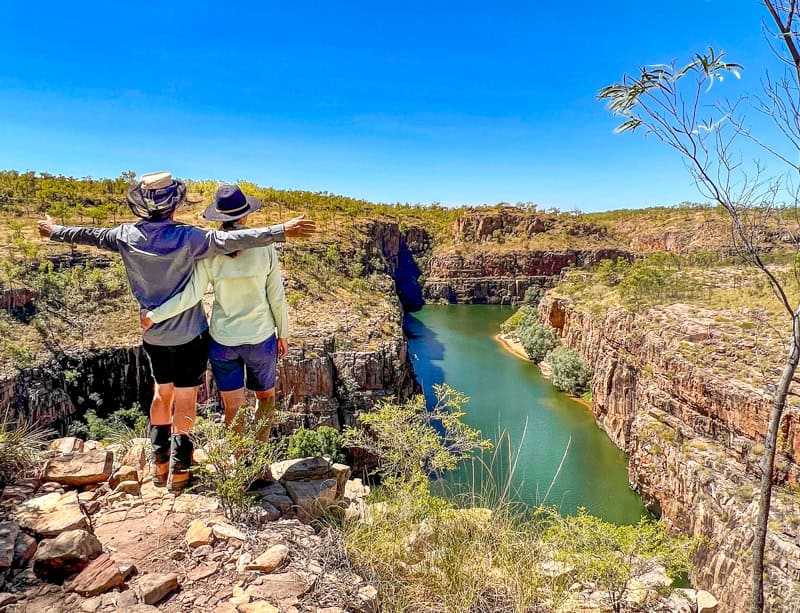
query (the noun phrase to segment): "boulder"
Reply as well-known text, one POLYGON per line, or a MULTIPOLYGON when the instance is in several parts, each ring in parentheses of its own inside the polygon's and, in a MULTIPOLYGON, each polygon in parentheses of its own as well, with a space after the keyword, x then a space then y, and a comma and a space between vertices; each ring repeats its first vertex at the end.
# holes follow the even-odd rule
POLYGON ((213 541, 213 532, 211 527, 206 524, 206 522, 201 519, 195 519, 190 524, 185 535, 185 540, 189 547, 194 548, 207 545, 213 541))
POLYGON ((142 470, 147 464, 147 457, 150 441, 145 438, 138 438, 133 440, 129 448, 123 456, 121 460, 121 465, 132 467, 138 470, 142 470))
POLYGON ((0 502, 14 504, 22 502, 31 497, 35 490, 35 488, 27 485, 21 485, 15 484, 13 485, 9 485, 3 488, 2 495, 0 495, 0 502))
POLYGON ((278 510, 282 514, 286 513, 292 510, 294 504, 291 498, 287 495, 267 495, 261 499, 262 506, 266 503, 278 510))
POLYGON ((365 486, 360 478, 353 479, 349 479, 345 485, 344 497, 352 501, 365 498, 370 492, 369 486, 365 486))
POLYGON ((112 473, 113 455, 110 451, 102 449, 62 455, 51 459, 45 464, 44 479, 66 485, 78 486, 106 481, 112 473))
POLYGON ((126 481, 134 481, 138 483, 139 479, 137 468, 127 465, 121 466, 114 472, 109 480, 109 487, 113 489, 120 483, 126 481))
POLYGON ((77 492, 73 491, 62 494, 55 492, 31 499, 20 505, 16 515, 17 522, 22 528, 45 537, 55 536, 67 530, 89 529, 89 522, 79 503, 77 492))
POLYGON ((4 522, 0 524, 0 569, 11 567, 14 561, 15 555, 15 548, 20 530, 17 524, 10 522, 4 522))
POLYGON ((42 540, 33 558, 33 568, 35 573, 46 578, 61 578, 84 569, 92 558, 102 552, 102 546, 99 540, 92 534, 84 529, 66 531, 51 539, 42 540))
POLYGON ((114 560, 109 555, 104 553, 93 560, 68 584, 67 590, 77 593, 85 597, 92 597, 106 592, 115 587, 121 586, 124 582, 124 577, 114 560))
POLYGON ((285 545, 280 544, 272 546, 254 560, 245 566, 246 570, 254 570, 266 573, 271 573, 282 566, 288 561, 290 551, 285 545))
POLYGON ((136 585, 136 589, 140 596, 143 603, 149 605, 153 605, 161 600, 178 588, 178 579, 177 575, 171 573, 169 574, 149 574, 142 576, 136 585))
MULTIPOLYGON (((259 515, 259 519, 264 522, 276 521, 280 518, 282 514, 280 510, 266 500, 262 500, 259 507, 256 510, 260 508, 259 515)), ((291 508, 291 499, 286 497, 289 503, 289 508, 291 508)))
POLYGON ((114 489, 115 494, 121 493, 129 495, 138 496, 140 492, 140 485, 138 480, 126 480, 118 483, 114 489))
POLYGON ((287 491, 297 508, 298 517, 301 521, 308 522, 325 514, 330 506, 335 502, 338 486, 336 479, 326 479, 321 481, 294 481, 286 482, 287 491))
POLYGON ((84 451, 84 443, 81 439, 74 437, 63 437, 50 442, 49 449, 60 454, 80 453, 84 451))
POLYGON ((331 474, 331 464, 327 459, 320 457, 311 457, 309 458, 294 459, 275 463, 271 465, 271 472, 273 479, 281 482, 310 480, 328 478, 331 474))
POLYGON ((217 539, 226 540, 236 540, 244 542, 247 538, 239 529, 229 524, 222 522, 215 522, 212 527, 212 533, 217 539))
POLYGON ((698 589, 696 597, 697 613, 715 613, 718 609, 718 601, 716 597, 708 591, 698 589))

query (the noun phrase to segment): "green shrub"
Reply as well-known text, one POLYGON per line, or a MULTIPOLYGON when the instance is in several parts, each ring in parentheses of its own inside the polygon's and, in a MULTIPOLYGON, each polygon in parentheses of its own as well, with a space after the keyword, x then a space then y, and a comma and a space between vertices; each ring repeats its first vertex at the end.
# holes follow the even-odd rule
POLYGON ((532 286, 527 288, 524 294, 523 301, 522 301, 524 305, 530 306, 534 307, 538 305, 545 292, 544 288, 537 286, 532 286))
POLYGON ((481 438, 480 431, 469 427, 462 420, 464 414, 462 408, 468 400, 466 396, 445 384, 435 384, 433 388, 437 399, 435 406, 427 409, 424 396, 418 395, 403 405, 390 400, 379 403, 372 411, 359 416, 359 428, 346 428, 344 435, 345 445, 364 449, 379 459, 378 471, 384 478, 385 484, 427 484, 430 476, 454 469, 460 461, 470 457, 477 450, 492 448, 490 441, 481 438))
POLYGON ((85 413, 84 420, 72 422, 69 427, 69 434, 87 440, 94 440, 125 445, 133 438, 143 438, 147 436, 148 428, 148 416, 144 414, 139 405, 136 404, 130 408, 117 410, 105 418, 99 417, 94 410, 89 410, 85 413))
POLYGON ((531 360, 537 363, 541 362, 545 356, 559 345, 559 341, 553 328, 539 322, 534 313, 527 313, 520 321, 517 331, 521 343, 526 353, 531 360))
POLYGON ((333 462, 344 462, 342 434, 337 430, 329 426, 321 426, 315 430, 307 429, 302 427, 289 437, 287 448, 287 456, 291 459, 308 457, 323 456, 330 458, 333 462))
POLYGON ((281 450, 277 445, 259 440, 259 434, 267 425, 267 419, 256 420, 254 407, 246 407, 238 411, 232 423, 227 426, 210 418, 198 418, 191 434, 195 447, 204 449, 207 454, 207 458, 197 473, 200 484, 219 498, 224 514, 230 519, 236 521, 245 519, 253 506, 254 498, 246 493, 254 481, 264 476, 270 464, 279 459, 281 450))
POLYGON ((586 390, 591 380, 591 372, 583 358, 576 352, 559 346, 548 354, 547 360, 552 370, 551 383, 560 390, 576 395, 580 394, 586 390))
POLYGON ((524 306, 520 308, 500 325, 500 329, 503 334, 511 333, 516 331, 521 321, 526 315, 528 312, 527 308, 524 306))
POLYGON ((605 593, 610 607, 616 612, 622 611, 629 583, 634 579, 654 570, 659 566, 666 567, 668 575, 674 579, 688 571, 691 542, 684 537, 672 537, 668 535, 664 524, 643 518, 635 525, 616 526, 588 514, 585 509, 580 509, 576 516, 564 518, 554 517, 554 524, 545 536, 556 552, 556 558, 574 568, 582 582, 593 582, 605 593))

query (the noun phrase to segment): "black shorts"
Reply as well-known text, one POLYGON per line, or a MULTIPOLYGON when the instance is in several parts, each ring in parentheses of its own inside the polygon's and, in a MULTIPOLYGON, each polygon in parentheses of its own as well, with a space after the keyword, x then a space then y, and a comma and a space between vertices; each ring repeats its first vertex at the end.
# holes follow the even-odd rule
POLYGON ((207 365, 210 341, 210 336, 207 330, 186 344, 174 346, 160 346, 143 342, 143 347, 149 359, 153 376, 156 382, 160 384, 172 383, 175 387, 184 388, 196 387, 202 384, 207 365))

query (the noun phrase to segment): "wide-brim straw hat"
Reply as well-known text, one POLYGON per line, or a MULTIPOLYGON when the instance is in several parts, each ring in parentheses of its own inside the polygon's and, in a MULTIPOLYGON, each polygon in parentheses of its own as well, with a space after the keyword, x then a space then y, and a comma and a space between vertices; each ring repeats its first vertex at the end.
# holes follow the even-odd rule
POLYGON ((214 202, 210 204, 203 213, 203 217, 208 220, 225 222, 237 220, 262 208, 263 204, 259 199, 250 196, 246 196, 237 185, 230 185, 226 184, 219 187, 215 195, 214 202))
POLYGON ((171 173, 165 171, 143 174, 140 182, 128 190, 127 199, 132 212, 138 217, 146 219, 157 220, 167 219, 184 200, 186 195, 186 187, 183 182, 173 179, 171 173))

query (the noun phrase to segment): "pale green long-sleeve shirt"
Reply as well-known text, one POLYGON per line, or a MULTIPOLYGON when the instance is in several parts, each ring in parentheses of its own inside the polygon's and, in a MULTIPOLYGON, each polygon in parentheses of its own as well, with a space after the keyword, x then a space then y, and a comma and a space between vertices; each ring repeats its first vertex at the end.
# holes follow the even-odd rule
POLYGON ((214 300, 209 327, 212 338, 220 344, 231 346, 260 343, 274 334, 276 330, 279 338, 287 338, 289 332, 287 309, 277 253, 272 245, 239 252, 235 259, 224 255, 198 261, 190 281, 182 291, 150 312, 149 317, 156 323, 166 320, 192 307, 200 301, 211 282, 214 292, 214 300))

